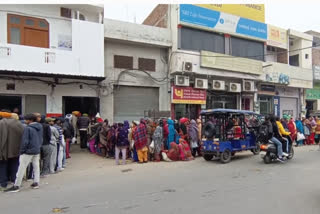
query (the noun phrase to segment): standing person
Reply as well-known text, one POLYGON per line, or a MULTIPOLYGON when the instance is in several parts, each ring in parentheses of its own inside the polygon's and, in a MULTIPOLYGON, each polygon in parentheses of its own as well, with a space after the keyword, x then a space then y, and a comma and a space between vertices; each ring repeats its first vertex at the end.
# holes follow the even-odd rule
POLYGON ((160 162, 160 155, 163 145, 163 122, 161 119, 159 122, 159 125, 157 126, 155 131, 153 135, 154 147, 154 157, 156 162, 160 162))
POLYGON ((77 111, 73 111, 72 114, 71 124, 72 124, 74 131, 74 135, 72 140, 74 141, 72 142, 77 144, 80 140, 78 142, 78 138, 80 134, 78 128, 77 124, 78 116, 81 113, 77 111))
POLYGON ((56 159, 57 167, 57 172, 60 172, 64 170, 63 166, 64 146, 64 141, 62 125, 61 121, 58 117, 56 120, 55 118, 55 123, 54 127, 58 130, 59 134, 59 140, 57 144, 57 161, 56 159))
POLYGON ((51 155, 53 151, 51 145, 50 147, 51 133, 50 125, 47 123, 45 123, 45 118, 43 115, 42 117, 40 113, 34 113, 34 114, 37 118, 37 122, 41 124, 43 129, 43 141, 41 149, 41 153, 43 162, 43 166, 41 172, 41 176, 47 176, 50 172, 50 161, 51 155))
POLYGON ((190 126, 188 128, 188 133, 190 141, 190 147, 192 150, 192 156, 195 157, 197 152, 199 137, 198 139, 199 135, 199 132, 197 124, 195 120, 191 120, 190 126))
POLYGON ((107 157, 108 153, 108 140, 107 138, 109 130, 110 130, 109 121, 106 119, 102 125, 101 129, 99 133, 99 138, 100 140, 99 147, 101 151, 101 154, 103 157, 107 157))
POLYGON ((71 141, 74 136, 74 129, 72 123, 71 125, 72 117, 74 117, 70 114, 67 114, 65 118, 65 120, 63 124, 63 131, 65 139, 66 145, 66 159, 71 158, 70 155, 70 149, 71 141))
POLYGON ((144 119, 140 119, 140 124, 138 125, 136 130, 134 134, 135 146, 136 149, 138 154, 139 163, 146 163, 148 162, 147 153, 148 155, 147 140, 147 136, 146 123, 144 119))
POLYGON ((290 134, 291 132, 290 136, 293 142, 295 141, 297 136, 297 132, 296 125, 293 119, 294 118, 289 118, 288 127, 290 134))
POLYGON ((180 121, 180 127, 179 134, 182 139, 187 140, 188 137, 187 132, 187 125, 189 120, 187 119, 189 118, 181 118, 180 121))
MULTIPOLYGON (((296 123, 297 132, 303 134, 304 136, 304 127, 300 119, 298 119, 294 122, 296 123)), ((300 140, 298 141, 297 142, 296 146, 300 146, 301 145, 302 147, 304 140, 300 140)))
POLYGON ((199 143, 198 151, 197 151, 199 156, 202 156, 202 147, 201 149, 202 145, 202 123, 200 118, 198 118, 196 122, 197 122, 198 129, 198 133, 199 143))
POLYGON ((52 152, 50 158, 49 168, 50 174, 54 174, 55 172, 56 165, 57 161, 57 152, 58 148, 57 148, 59 143, 59 139, 60 137, 58 129, 54 126, 54 119, 52 118, 46 118, 46 122, 50 125, 51 133, 50 146, 52 150, 52 152))
POLYGON ((164 146, 165 150, 168 150, 167 146, 167 142, 169 134, 169 127, 167 123, 167 120, 163 119, 163 134, 164 146))
POLYGON ((304 119, 303 121, 303 125, 304 129, 305 140, 304 144, 307 145, 311 144, 309 143, 310 131, 311 127, 310 123, 308 119, 304 119))
POLYGON ((174 121, 170 119, 168 121, 168 128, 169 132, 167 140, 166 144, 167 143, 166 147, 168 151, 170 148, 170 144, 173 142, 175 142, 175 133, 176 133, 174 125, 174 121))
POLYGON ((35 189, 39 188, 40 174, 40 149, 42 144, 43 138, 43 130, 41 124, 36 122, 37 118, 34 114, 29 114, 24 117, 27 125, 28 126, 24 129, 20 151, 19 166, 16 179, 14 185, 9 189, 4 192, 18 192, 22 183, 22 180, 25 173, 27 167, 30 162, 32 162, 34 175, 34 181, 31 187, 35 189))
POLYGON ((318 118, 316 118, 316 122, 315 135, 316 133, 315 140, 316 144, 319 144, 320 140, 320 119, 318 118))
POLYGON ((129 136, 130 148, 132 152, 132 156, 133 162, 138 162, 138 157, 137 152, 135 146, 134 136, 138 125, 140 123, 137 121, 132 121, 131 130, 130 128, 129 136))
MULTIPOLYGON (((146 121, 147 134, 147 138, 148 144, 147 142, 148 150, 150 152, 151 151, 150 148, 150 147, 152 140, 153 132, 152 121, 149 117, 146 121)), ((151 160, 153 158, 151 153, 150 154, 149 152, 148 155, 148 160, 151 160)))
POLYGON ((79 130, 80 134, 80 146, 82 149, 87 148, 87 143, 88 139, 87 138, 88 133, 88 129, 90 122, 90 118, 89 120, 88 114, 82 114, 84 115, 79 118, 78 118, 77 122, 77 126, 79 130))
POLYGON ((309 139, 310 144, 314 144, 315 142, 315 131, 317 124, 314 117, 310 117, 310 127, 311 125, 310 130, 310 137, 309 135, 310 141, 309 139))
POLYGON ((128 132, 128 128, 129 124, 128 121, 125 121, 124 124, 120 123, 119 122, 116 136, 116 140, 115 153, 116 164, 119 165, 119 156, 121 150, 122 158, 122 164, 125 165, 126 163, 126 153, 128 146, 129 148, 128 132))
POLYGON ((0 182, 1 188, 6 188, 9 181, 14 182, 16 178, 16 174, 18 170, 19 162, 19 155, 21 142, 24 126, 19 122, 19 118, 17 114, 13 113, 9 119, 4 119, 0 120, 0 150, 0 182))

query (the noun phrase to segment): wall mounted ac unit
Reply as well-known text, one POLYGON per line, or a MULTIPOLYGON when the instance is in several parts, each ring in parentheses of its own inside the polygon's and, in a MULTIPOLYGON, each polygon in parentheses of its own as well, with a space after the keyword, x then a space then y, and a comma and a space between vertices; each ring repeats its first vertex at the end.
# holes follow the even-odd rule
POLYGON ((208 81, 207 79, 203 79, 195 78, 195 88, 204 89, 208 89, 208 81))
POLYGON ((254 87, 254 81, 250 81, 244 80, 243 83, 243 91, 250 92, 254 92, 255 88, 254 87))
POLYGON ((225 81, 218 80, 214 80, 213 83, 212 87, 214 91, 215 90, 225 90, 225 81))
POLYGON ((175 85, 178 86, 189 86, 189 78, 188 76, 176 75, 175 78, 175 85))
POLYGON ((238 92, 236 93, 241 92, 241 84, 237 83, 230 83, 229 87, 229 91, 232 92, 238 92))
POLYGON ((193 70, 193 66, 192 62, 183 62, 182 65, 183 66, 182 70, 185 72, 192 72, 193 70))

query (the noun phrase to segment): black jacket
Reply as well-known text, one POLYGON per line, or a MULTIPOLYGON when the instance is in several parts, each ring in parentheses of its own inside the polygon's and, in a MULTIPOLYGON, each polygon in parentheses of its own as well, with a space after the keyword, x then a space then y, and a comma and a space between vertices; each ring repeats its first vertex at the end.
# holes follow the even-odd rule
POLYGON ((64 135, 64 137, 67 139, 71 139, 74 135, 74 129, 70 122, 67 120, 66 119, 63 125, 64 135))
POLYGON ((50 144, 51 136, 51 129, 49 124, 44 123, 42 124, 43 130, 43 144, 41 145, 48 145, 50 144))
POLYGON ((78 129, 87 129, 90 123, 90 119, 87 117, 80 117, 79 119, 78 117, 77 123, 78 129))
POLYGON ((274 123, 272 123, 273 132, 273 136, 278 139, 280 139, 278 140, 282 139, 282 137, 279 132, 278 126, 277 125, 275 121, 274 123))

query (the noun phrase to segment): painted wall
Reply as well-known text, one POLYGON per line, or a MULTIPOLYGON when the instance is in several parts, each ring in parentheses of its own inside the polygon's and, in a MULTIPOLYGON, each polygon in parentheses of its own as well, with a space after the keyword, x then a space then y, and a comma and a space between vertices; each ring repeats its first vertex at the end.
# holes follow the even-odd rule
POLYGON ((167 70, 166 57, 167 53, 165 48, 154 47, 146 45, 135 44, 123 41, 119 42, 111 40, 105 41, 105 70, 107 78, 103 83, 106 87, 105 92, 101 94, 101 116, 107 118, 113 121, 113 108, 114 104, 113 95, 113 85, 140 86, 151 87, 155 87, 159 88, 159 111, 168 111, 170 108, 170 95, 168 92, 169 87, 167 82, 163 82, 159 84, 150 79, 147 75, 141 72, 137 71, 132 71, 131 74, 133 75, 123 75, 118 83, 117 79, 119 75, 123 69, 117 69, 113 67, 114 63, 114 55, 134 56, 133 57, 134 62, 133 67, 138 69, 138 57, 144 58, 155 59, 156 61, 156 72, 149 72, 153 77, 157 79, 161 79, 165 78, 167 74, 167 70))

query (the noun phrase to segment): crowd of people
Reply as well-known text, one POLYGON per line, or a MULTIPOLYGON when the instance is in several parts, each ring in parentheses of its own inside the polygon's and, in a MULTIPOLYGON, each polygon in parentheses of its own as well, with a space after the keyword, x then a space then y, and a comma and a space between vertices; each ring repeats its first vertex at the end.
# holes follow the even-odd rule
POLYGON ((70 142, 74 135, 74 129, 72 125, 72 115, 68 115, 64 118, 47 118, 38 113, 28 114, 23 117, 8 111, 0 111, 0 181, 1 189, 7 192, 19 192, 24 176, 28 179, 33 179, 32 188, 35 189, 39 188, 40 177, 44 178, 51 174, 55 174, 64 170, 66 166, 66 159, 70 157, 70 142), (11 182, 14 186, 7 188, 11 182))

